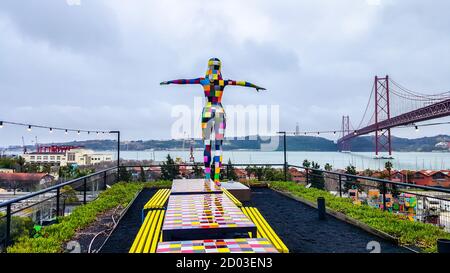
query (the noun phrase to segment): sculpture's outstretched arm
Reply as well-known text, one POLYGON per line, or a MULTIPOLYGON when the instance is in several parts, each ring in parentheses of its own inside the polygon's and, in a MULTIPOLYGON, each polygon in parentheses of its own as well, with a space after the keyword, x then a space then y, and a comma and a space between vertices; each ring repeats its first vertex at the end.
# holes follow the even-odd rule
POLYGON ((225 85, 234 85, 248 87, 256 88, 257 91, 262 90, 266 90, 265 88, 261 87, 260 87, 249 82, 243 81, 226 80, 225 83, 225 85))
POLYGON ((160 85, 177 84, 200 84, 200 83, 203 78, 196 78, 194 79, 180 79, 168 81, 161 82, 160 85))

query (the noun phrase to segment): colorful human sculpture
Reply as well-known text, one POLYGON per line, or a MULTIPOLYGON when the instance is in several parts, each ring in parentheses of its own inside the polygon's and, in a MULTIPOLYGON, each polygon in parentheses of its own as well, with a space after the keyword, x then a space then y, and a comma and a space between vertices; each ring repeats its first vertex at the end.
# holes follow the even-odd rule
POLYGON ((211 58, 208 62, 208 68, 205 77, 190 79, 181 79, 161 82, 160 85, 175 84, 201 84, 204 90, 204 94, 206 98, 206 104, 203 109, 202 114, 202 138, 204 142, 204 168, 205 179, 211 179, 211 167, 214 171, 214 182, 218 185, 220 185, 220 171, 222 164, 222 146, 224 138, 226 126, 226 117, 225 112, 221 103, 223 93, 225 86, 232 85, 242 86, 255 88, 257 91, 266 89, 245 81, 223 80, 221 72, 221 61, 216 58, 211 58), (213 131, 214 130, 215 151, 213 160, 211 163, 212 155, 212 150, 211 152, 213 131))

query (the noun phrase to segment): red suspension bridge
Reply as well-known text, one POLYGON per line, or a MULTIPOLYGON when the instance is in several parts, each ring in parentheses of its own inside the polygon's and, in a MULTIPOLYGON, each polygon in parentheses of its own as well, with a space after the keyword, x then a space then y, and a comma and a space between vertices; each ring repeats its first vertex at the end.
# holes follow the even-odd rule
POLYGON ((350 151, 350 144, 352 139, 358 136, 364 135, 375 132, 375 152, 377 156, 382 152, 387 152, 390 157, 392 153, 391 136, 391 128, 414 124, 418 122, 444 117, 450 115, 450 91, 431 95, 417 92, 408 89, 399 84, 387 76, 381 78, 376 76, 374 82, 370 96, 363 117, 358 125, 355 129, 350 122, 349 116, 343 116, 342 121, 342 128, 341 132, 342 136, 338 141, 339 151, 350 151))

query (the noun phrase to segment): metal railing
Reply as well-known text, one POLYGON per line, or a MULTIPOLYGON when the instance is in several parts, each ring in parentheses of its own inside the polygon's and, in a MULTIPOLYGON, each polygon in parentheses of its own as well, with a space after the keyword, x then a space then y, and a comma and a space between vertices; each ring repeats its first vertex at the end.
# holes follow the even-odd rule
POLYGON ((343 172, 329 171, 303 167, 304 166, 289 165, 289 168, 303 169, 305 178, 303 183, 312 187, 317 187, 325 190, 338 196, 352 199, 354 204, 365 204, 386 211, 403 215, 408 219, 412 221, 418 221, 432 224, 443 228, 445 231, 450 232, 450 189, 446 188, 426 186, 373 177, 348 174, 343 172))
POLYGON ((117 181, 117 167, 112 167, 78 178, 52 186, 0 203, 0 251, 5 249, 11 242, 14 236, 21 229, 20 223, 24 221, 30 225, 36 223, 41 225, 53 221, 59 216, 64 216, 68 210, 78 205, 84 204, 95 199, 101 191, 105 190, 107 186, 112 184, 117 181))
MULTIPOLYGON (((292 180, 303 184, 321 188, 341 197, 350 198, 357 204, 364 203, 390 212, 403 214, 412 221, 420 221, 434 224, 442 227, 450 232, 450 189, 424 186, 378 178, 348 174, 342 172, 330 171, 308 168, 301 166, 285 164, 222 164, 222 175, 229 179, 230 175, 227 171, 230 167, 244 169, 248 167, 268 167, 279 170, 280 177, 286 178, 292 175, 292 180), (303 174, 303 179, 297 180, 291 169, 296 169, 303 174)), ((41 224, 56 217, 70 213, 66 203, 66 192, 64 187, 69 186, 74 190, 77 201, 69 204, 72 208, 77 205, 82 205, 95 199, 100 191, 106 189, 108 185, 115 183, 120 177, 122 168, 130 173, 129 181, 140 181, 141 172, 143 167, 146 181, 161 179, 161 168, 165 165, 122 165, 110 168, 79 178, 59 184, 13 199, 0 203, 0 248, 5 249, 12 241, 15 234, 15 222, 22 218, 30 218, 32 222, 41 224)), ((192 173, 195 168, 198 172, 198 178, 203 176, 203 164, 199 163, 190 164, 175 164, 179 167, 185 167, 186 173, 192 173)), ((263 174, 260 180, 267 181, 263 174)))

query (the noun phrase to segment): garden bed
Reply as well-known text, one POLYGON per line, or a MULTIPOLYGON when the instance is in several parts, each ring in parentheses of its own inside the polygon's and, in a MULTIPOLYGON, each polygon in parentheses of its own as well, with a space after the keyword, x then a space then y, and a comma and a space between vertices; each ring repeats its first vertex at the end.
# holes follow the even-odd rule
POLYGON ((312 188, 306 188, 293 182, 271 182, 270 187, 277 190, 288 193, 306 200, 310 202, 315 203, 318 197, 325 197, 327 209, 340 213, 351 219, 358 221, 371 228, 386 234, 398 240, 399 244, 412 247, 417 248, 424 252, 436 252, 436 242, 438 238, 450 238, 450 234, 446 232, 442 229, 433 225, 419 222, 414 222, 410 221, 401 215, 382 211, 378 209, 370 207, 366 205, 354 205, 350 199, 346 198, 337 197, 325 191, 312 188))
POLYGON ((318 213, 316 209, 279 193, 269 188, 254 188, 252 191, 252 201, 245 204, 257 207, 265 218, 273 228, 289 249, 291 253, 368 253, 372 250, 371 245, 379 243, 381 253, 410 253, 410 251, 400 246, 393 242, 367 232, 351 224, 337 219, 333 217, 328 217, 324 220, 318 220, 318 213))
POLYGON ((36 238, 31 238, 27 236, 20 237, 13 245, 7 248, 9 253, 53 253, 64 252, 66 249, 66 243, 76 239, 82 239, 85 250, 86 248, 86 242, 90 236, 82 236, 96 231, 101 232, 99 230, 106 219, 115 214, 114 209, 123 208, 127 207, 130 203, 143 188, 151 188, 170 187, 171 181, 157 181, 144 183, 134 182, 124 183, 126 182, 116 183, 110 188, 101 193, 97 199, 87 204, 75 208, 69 216, 58 218, 58 223, 42 228, 42 237, 36 238))
POLYGON ((100 251, 102 253, 128 253, 129 250, 142 224, 142 216, 141 211, 147 201, 152 197, 156 190, 151 188, 144 188, 135 199, 114 230, 104 244, 100 251))

